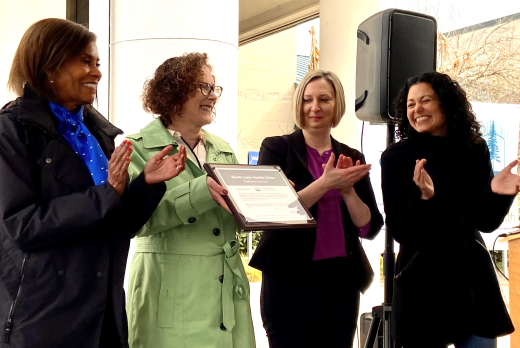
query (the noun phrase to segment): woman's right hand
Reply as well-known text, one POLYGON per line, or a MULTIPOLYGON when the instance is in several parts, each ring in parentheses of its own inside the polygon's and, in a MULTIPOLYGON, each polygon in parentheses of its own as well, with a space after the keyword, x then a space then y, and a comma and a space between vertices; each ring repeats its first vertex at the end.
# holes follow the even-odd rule
POLYGON ((431 178, 424 168, 424 164, 426 163, 426 159, 422 159, 420 160, 416 160, 416 164, 415 167, 413 180, 418 187, 421 191, 421 199, 425 200, 429 200, 430 198, 434 196, 434 187, 433 182, 431 178))
POLYGON ((353 185, 367 175, 371 168, 371 164, 360 164, 356 161, 356 165, 353 165, 352 160, 348 161, 349 158, 341 155, 336 168, 334 166, 335 154, 331 153, 329 160, 324 167, 324 172, 321 178, 326 188, 330 189, 333 188, 341 191, 347 193, 353 188, 353 185))
POLYGON ((115 189, 120 197, 123 193, 127 183, 128 173, 128 168, 130 163, 130 159, 129 157, 132 151, 131 142, 125 139, 119 146, 115 148, 108 163, 108 183, 115 189))
POLYGON ((216 202, 218 204, 230 213, 232 213, 231 212, 225 201, 222 196, 228 194, 227 190, 226 190, 213 179, 212 178, 208 176, 207 179, 207 185, 209 190, 212 197, 216 202))

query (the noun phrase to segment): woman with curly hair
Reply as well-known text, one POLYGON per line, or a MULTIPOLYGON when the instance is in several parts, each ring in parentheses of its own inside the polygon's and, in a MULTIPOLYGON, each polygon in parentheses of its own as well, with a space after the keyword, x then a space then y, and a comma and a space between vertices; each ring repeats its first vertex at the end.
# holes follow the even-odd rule
POLYGON ((231 148, 225 141, 200 128, 211 123, 215 115, 215 105, 224 88, 216 85, 207 54, 192 53, 168 59, 158 67, 153 77, 144 84, 143 109, 160 116, 136 134, 128 136, 134 146, 129 169, 131 181, 140 172, 145 162, 167 144, 173 144, 172 154, 182 145, 186 146, 187 158, 184 172, 173 180, 166 181, 167 191, 151 218, 139 232, 136 239, 135 255, 131 264, 128 299, 129 341, 131 348, 144 347, 249 348, 255 345, 249 302, 249 286, 239 254, 236 233, 239 229, 222 196, 228 193, 204 172, 204 162, 238 164, 237 160, 231 148))
POLYGON ((498 228, 520 190, 520 177, 510 172, 517 162, 513 161, 494 177, 487 145, 480 132, 480 128, 464 90, 447 75, 433 72, 409 79, 398 95, 395 107, 400 141, 387 149, 382 156, 382 185, 387 227, 400 246, 395 270, 392 321, 393 333, 396 343, 404 347, 446 347, 449 343, 459 347, 496 347, 496 337, 512 333, 514 329, 501 295, 500 287, 487 249, 479 231, 491 232, 498 228))

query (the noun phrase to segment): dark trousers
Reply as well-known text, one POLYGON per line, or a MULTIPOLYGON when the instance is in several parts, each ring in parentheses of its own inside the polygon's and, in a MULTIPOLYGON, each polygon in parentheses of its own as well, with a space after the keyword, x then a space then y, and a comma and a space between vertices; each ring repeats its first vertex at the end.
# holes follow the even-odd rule
POLYGON ((313 262, 312 267, 296 281, 290 281, 283 277, 263 272, 262 284, 260 301, 263 324, 267 334, 271 348, 337 348, 352 347, 357 324, 357 320, 359 308, 359 291, 353 288, 350 284, 349 274, 346 274, 346 260, 340 258, 313 262))

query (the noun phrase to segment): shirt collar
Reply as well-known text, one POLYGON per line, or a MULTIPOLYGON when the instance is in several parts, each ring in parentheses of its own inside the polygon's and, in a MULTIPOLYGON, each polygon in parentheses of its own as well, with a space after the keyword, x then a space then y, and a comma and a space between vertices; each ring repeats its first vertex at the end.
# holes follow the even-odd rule
POLYGON ((84 106, 82 105, 75 111, 70 111, 64 107, 54 102, 49 100, 49 103, 51 110, 61 123, 64 123, 70 126, 77 126, 75 122, 84 122, 83 111, 84 113, 84 106))
MULTIPOLYGON (((168 132, 175 138, 182 138, 182 137, 181 133, 171 129, 167 128, 168 132)), ((204 146, 206 146, 206 136, 204 132, 200 132, 200 140, 197 144, 203 143, 201 144, 204 146)))

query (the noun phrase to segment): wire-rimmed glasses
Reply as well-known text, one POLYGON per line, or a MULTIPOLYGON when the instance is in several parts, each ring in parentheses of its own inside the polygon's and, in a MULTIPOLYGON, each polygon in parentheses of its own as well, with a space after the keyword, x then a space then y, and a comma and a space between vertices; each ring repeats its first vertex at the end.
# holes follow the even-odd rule
POLYGON ((217 97, 218 98, 222 95, 223 89, 223 87, 219 86, 213 86, 205 82, 203 82, 198 84, 200 88, 201 92, 204 96, 207 96, 213 91, 217 97))

